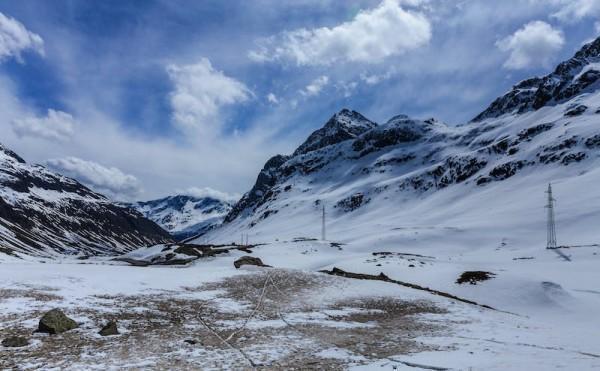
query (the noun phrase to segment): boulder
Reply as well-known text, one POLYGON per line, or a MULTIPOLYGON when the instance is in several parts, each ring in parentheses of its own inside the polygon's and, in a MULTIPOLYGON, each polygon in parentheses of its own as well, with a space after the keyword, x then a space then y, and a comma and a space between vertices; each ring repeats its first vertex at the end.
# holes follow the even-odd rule
POLYGON ((457 285, 458 284, 468 283, 472 285, 476 285, 479 282, 485 281, 491 279, 496 275, 493 273, 482 271, 467 271, 462 273, 460 277, 456 281, 457 285))
POLYGON ((59 309, 53 309, 44 314, 44 316, 39 320, 38 332, 53 334, 58 334, 77 328, 78 324, 72 319, 68 317, 59 309))
POLYGON ((5 339, 1 342, 2 346, 7 347, 23 347, 29 345, 29 340, 26 338, 18 336, 12 336, 5 339))
POLYGON ((99 331, 99 335, 104 336, 120 335, 117 327, 117 323, 114 321, 110 321, 99 331))
POLYGON ((243 256, 235 261, 234 264, 235 268, 238 269, 242 266, 245 265, 251 265, 263 267, 270 267, 269 265, 265 265, 260 258, 249 256, 243 256))

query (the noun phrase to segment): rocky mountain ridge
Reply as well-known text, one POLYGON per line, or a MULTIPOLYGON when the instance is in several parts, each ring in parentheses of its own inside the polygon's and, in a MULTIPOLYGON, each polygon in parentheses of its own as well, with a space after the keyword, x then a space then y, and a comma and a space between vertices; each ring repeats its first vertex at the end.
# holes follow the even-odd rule
POLYGON ((215 235, 255 229, 272 219, 282 219, 305 213, 315 213, 322 201, 327 204, 334 219, 367 208, 377 200, 413 199, 426 197, 454 185, 469 187, 465 192, 516 177, 557 170, 565 174, 584 172, 593 167, 599 158, 600 128, 596 123, 600 118, 600 94, 595 76, 600 77, 600 39, 587 45, 570 60, 560 64, 553 73, 544 78, 536 78, 520 84, 516 90, 498 99, 472 122, 459 126, 449 126, 434 119, 420 120, 400 114, 381 126, 353 111, 345 109, 333 116, 322 128, 317 130, 291 155, 278 155, 271 158, 262 169, 253 188, 242 197, 225 219, 223 232, 216 231, 215 235))
POLYGON ((7 254, 21 253, 43 256, 52 256, 57 254, 80 255, 110 255, 123 253, 140 247, 172 241, 169 234, 153 222, 133 210, 119 206, 102 195, 92 191, 75 180, 52 172, 40 165, 30 165, 14 152, 0 145, 0 249, 7 254))
POLYGON ((598 90, 600 75, 600 37, 594 41, 586 45, 570 59, 558 65, 552 73, 543 77, 535 77, 521 82, 513 87, 509 92, 495 100, 490 106, 472 120, 478 122, 488 118, 496 118, 505 114, 515 113, 522 113, 533 110, 538 110, 543 107, 560 103, 587 92, 592 92, 598 90))

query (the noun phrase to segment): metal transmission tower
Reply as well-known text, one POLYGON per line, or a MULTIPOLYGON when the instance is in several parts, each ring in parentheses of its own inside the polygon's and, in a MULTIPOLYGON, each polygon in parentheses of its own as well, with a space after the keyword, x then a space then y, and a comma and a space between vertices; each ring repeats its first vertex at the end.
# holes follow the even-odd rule
POLYGON ((557 249, 556 232, 555 220, 554 205, 555 200, 553 197, 552 188, 550 183, 546 192, 548 196, 548 204, 546 205, 547 211, 547 249, 557 249))
POLYGON ((324 242, 326 239, 326 219, 325 204, 323 204, 322 209, 322 229, 321 238, 324 242))

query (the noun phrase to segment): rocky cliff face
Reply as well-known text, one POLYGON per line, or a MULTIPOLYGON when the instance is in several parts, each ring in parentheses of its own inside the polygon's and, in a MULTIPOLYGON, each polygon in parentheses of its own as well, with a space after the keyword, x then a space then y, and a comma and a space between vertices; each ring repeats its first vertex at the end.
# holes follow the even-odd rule
POLYGON ((131 209, 120 207, 103 196, 92 191, 76 181, 52 172, 41 166, 28 164, 14 152, 0 145, 0 248, 5 252, 12 253, 17 252, 35 255, 74 254, 97 255, 108 255, 121 253, 143 246, 170 241, 169 234, 153 222, 131 209))

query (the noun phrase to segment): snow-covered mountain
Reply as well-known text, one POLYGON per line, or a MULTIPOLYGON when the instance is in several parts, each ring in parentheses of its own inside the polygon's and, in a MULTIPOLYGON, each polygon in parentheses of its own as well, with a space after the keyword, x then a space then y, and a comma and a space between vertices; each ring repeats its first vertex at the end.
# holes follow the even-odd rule
MULTIPOLYGON (((600 39, 587 45, 571 59, 561 64, 550 75, 521 82, 470 122, 459 126, 450 126, 433 119, 422 120, 399 115, 379 126, 356 112, 343 110, 332 117, 323 128, 316 131, 290 156, 276 155, 266 163, 253 188, 242 197, 225 219, 226 223, 210 235, 217 240, 231 241, 231 236, 247 233, 259 240, 305 236, 320 237, 320 210, 325 204, 329 236, 341 240, 370 233, 387 233, 390 226, 408 224, 444 225, 487 221, 491 232, 485 236, 492 241, 502 240, 506 232, 492 228, 495 223, 524 227, 528 224, 543 222, 543 217, 532 219, 532 210, 538 213, 543 206, 543 193, 549 181, 555 182, 560 194, 560 184, 570 184, 571 190, 600 182, 599 165, 600 143, 600 39), (367 231, 359 226, 368 225, 367 231)), ((584 207, 567 216, 576 228, 577 216, 593 214, 589 201, 599 199, 600 193, 589 190, 584 207)), ((539 236, 527 235, 543 245, 545 236, 543 228, 539 236)))
POLYGON ((230 212, 232 205, 231 201, 210 197, 199 197, 188 195, 177 195, 149 201, 137 202, 129 205, 170 232, 172 236, 179 240, 197 235, 201 235, 221 224, 225 216, 230 212))
POLYGON ((74 180, 52 172, 39 165, 30 165, 12 151, 0 145, 0 252, 9 253, 19 252, 32 255, 49 256, 59 254, 69 254, 106 255, 122 253, 144 246, 170 241, 170 236, 156 224, 135 211, 117 205, 100 194, 96 193, 74 180))

